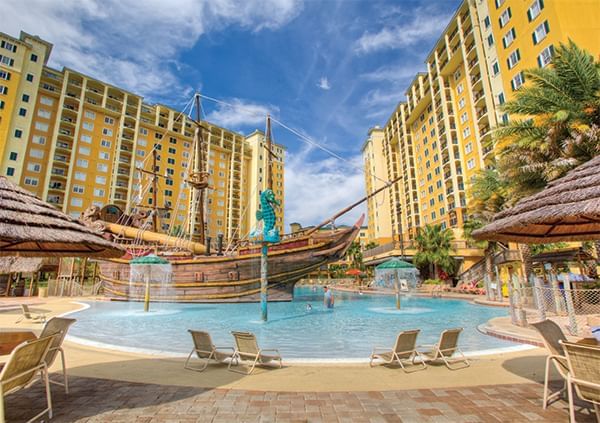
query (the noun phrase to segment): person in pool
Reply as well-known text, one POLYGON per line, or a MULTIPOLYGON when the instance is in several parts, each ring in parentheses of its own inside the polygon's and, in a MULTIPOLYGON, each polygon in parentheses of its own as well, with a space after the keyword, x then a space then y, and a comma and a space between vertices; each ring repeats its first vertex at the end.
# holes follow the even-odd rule
POLYGON ((330 309, 334 307, 334 298, 331 290, 329 290, 327 286, 324 286, 324 303, 325 307, 330 309))
POLYGON ((307 303, 306 306, 306 311, 308 312, 312 310, 312 305, 309 303, 307 303))

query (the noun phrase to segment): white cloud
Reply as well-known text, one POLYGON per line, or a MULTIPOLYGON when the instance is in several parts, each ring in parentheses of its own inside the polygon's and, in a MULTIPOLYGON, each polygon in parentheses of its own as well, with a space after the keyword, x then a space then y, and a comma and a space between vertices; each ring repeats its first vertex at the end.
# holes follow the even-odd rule
POLYGON ((252 0, 241 2, 230 0, 175 0, 171 1, 153 0, 138 1, 132 0, 67 0, 59 2, 40 0, 8 0, 3 2, 3 31, 17 36, 21 30, 40 36, 54 44, 50 65, 57 67, 67 66, 81 72, 152 98, 168 96, 172 98, 183 89, 177 75, 180 65, 177 61, 179 55, 193 46, 202 35, 209 31, 225 29, 228 25, 236 25, 252 31, 278 28, 297 16, 302 7, 300 0, 252 0))
POLYGON ((270 114, 275 116, 279 113, 279 109, 275 106, 268 106, 250 102, 237 98, 223 100, 228 104, 222 103, 218 103, 217 108, 206 115, 208 121, 227 128, 234 129, 238 129, 245 126, 256 126, 260 127, 265 124, 266 115, 270 114))
POLYGON ((320 88, 324 90, 330 90, 331 88, 331 86, 327 78, 328 77, 321 77, 318 84, 316 85, 320 88))
POLYGON ((379 82, 407 83, 415 77, 419 70, 423 70, 424 66, 420 63, 413 63, 410 65, 402 64, 388 65, 382 66, 371 72, 362 74, 361 77, 367 80, 379 82))
MULTIPOLYGON (((350 164, 334 158, 315 160, 310 159, 311 148, 306 148, 297 154, 288 154, 285 167, 285 212, 286 224, 297 222, 305 226, 318 224, 359 199, 365 195, 364 176, 362 170, 362 157, 358 155, 350 159, 350 164)), ((352 224, 356 222, 362 213, 366 213, 366 207, 364 203, 337 220, 336 224, 352 224)))
POLYGON ((395 49, 413 45, 422 40, 434 37, 439 36, 440 32, 448 23, 450 17, 447 15, 436 14, 431 10, 424 8, 417 8, 414 12, 412 19, 408 18, 408 22, 404 24, 385 26, 378 32, 372 33, 366 32, 355 42, 355 51, 359 53, 367 53, 387 49, 395 49))

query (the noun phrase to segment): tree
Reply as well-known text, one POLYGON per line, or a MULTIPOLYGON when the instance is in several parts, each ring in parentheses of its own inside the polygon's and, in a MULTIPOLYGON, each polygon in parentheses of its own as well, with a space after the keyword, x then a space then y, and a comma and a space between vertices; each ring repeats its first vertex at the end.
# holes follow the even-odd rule
POLYGON ((363 258, 362 247, 360 243, 354 240, 348 249, 347 254, 348 258, 349 257, 352 267, 356 269, 363 269, 363 258))
POLYGON ((452 243, 454 236, 450 229, 443 229, 441 225, 426 225, 424 228, 420 228, 415 239, 417 250, 414 259, 415 264, 420 267, 429 267, 434 278, 438 278, 439 270, 441 270, 448 274, 452 274, 456 271, 457 265, 456 261, 450 254, 453 250, 452 243))

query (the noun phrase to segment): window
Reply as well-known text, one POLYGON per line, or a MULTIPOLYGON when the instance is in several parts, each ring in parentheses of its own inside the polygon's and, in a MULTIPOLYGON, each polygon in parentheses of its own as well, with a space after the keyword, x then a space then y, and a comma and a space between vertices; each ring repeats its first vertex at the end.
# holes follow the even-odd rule
POLYGON ((164 193, 165 196, 169 196, 169 197, 173 195, 173 194, 172 190, 165 190, 164 193))
POLYGON ((175 144, 177 143, 177 139, 174 137, 170 137, 169 143, 170 142, 171 144, 175 144))
POLYGON ((102 185, 106 184, 106 177, 104 176, 96 176, 95 181, 97 184, 101 184, 102 185))
POLYGON ((10 72, 2 71, 0 71, 0 79, 9 80, 10 80, 11 75, 10 72))
POLYGON ((493 76, 497 76, 499 74, 500 70, 499 65, 497 61, 496 61, 492 64, 492 68, 493 76))
POLYGON ((0 100, 0 110, 4 109, 5 103, 4 101, 0 100))
POLYGON ((473 159, 469 159, 467 162, 467 168, 470 170, 474 168, 475 166, 475 160, 473 159))
POLYGON ((90 153, 90 149, 89 147, 85 147, 81 146, 80 148, 79 146, 79 154, 85 155, 89 155, 90 153))
POLYGON ((22 100, 23 102, 27 103, 29 102, 30 96, 27 94, 23 94, 22 96, 22 100))
POLYGON ((502 42, 504 48, 506 48, 512 44, 516 37, 516 32, 513 26, 504 36, 502 42))
POLYGON ((40 103, 46 105, 50 106, 54 104, 54 100, 51 98, 43 96, 41 96, 40 99, 40 103))
POLYGON ((100 152, 99 153, 99 158, 105 160, 109 160, 110 158, 110 154, 107 152, 102 151, 100 152))
POLYGON ((490 27, 491 23, 491 21, 489 17, 490 16, 486 16, 484 19, 484 25, 486 29, 490 27))
POLYGON ((464 112, 460 117, 461 124, 462 123, 464 124, 467 120, 468 122, 468 116, 467 112, 464 112))
POLYGON ((455 82, 459 80, 461 76, 461 72, 460 69, 458 70, 454 73, 454 78, 455 82))
POLYGON ((31 74, 27 74, 26 79, 29 82, 33 82, 34 76, 31 74))
POLYGON ((462 134, 463 134, 463 138, 468 138, 466 137, 470 136, 471 130, 470 132, 470 127, 466 127, 465 129, 464 127, 462 134))
POLYGON ((136 152, 136 156, 137 155, 141 157, 144 157, 145 155, 145 151, 141 150, 137 150, 136 152))
POLYGON ((83 203, 83 200, 81 198, 77 198, 73 197, 71 200, 71 205, 77 207, 82 207, 83 203))
POLYGON ((8 87, 0 85, 0 94, 5 95, 8 93, 8 87))
POLYGON ((519 49, 517 49, 511 53, 507 59, 507 64, 509 69, 512 69, 520 60, 520 54, 519 49))
POLYGON ((42 132, 47 132, 49 127, 49 125, 44 123, 38 122, 36 122, 35 125, 35 129, 42 132))
POLYGON ((37 178, 26 177, 24 180, 24 183, 25 185, 36 186, 38 185, 39 181, 37 178))
POLYGON ((167 160, 168 164, 175 165, 175 159, 171 158, 168 158, 167 160))
POLYGON ((108 170, 108 166, 109 165, 100 163, 98 164, 97 165, 97 170, 101 172, 107 172, 108 170))
POLYGON ((500 27, 502 28, 509 22, 512 15, 511 14, 511 10, 509 6, 504 12, 500 15, 499 20, 500 27))
POLYGON ((114 119, 110 117, 106 116, 105 115, 104 122, 106 124, 113 125, 114 123, 114 119))
POLYGON ((32 138, 32 142, 36 144, 42 145, 46 144, 46 137, 38 135, 34 135, 32 138))
POLYGON ((14 176, 15 169, 11 167, 8 167, 6 172, 7 176, 14 176))
POLYGON ((27 170, 32 172, 39 173, 41 170, 41 165, 37 163, 28 163, 27 168, 27 170))
POLYGON ((94 119, 96 118, 96 116, 95 112, 86 110, 84 113, 85 118, 94 119))
POLYGON ((139 131, 139 133, 143 135, 147 135, 148 134, 148 130, 145 128, 140 128, 139 131))
POLYGON ((21 138, 22 136, 22 130, 17 129, 14 134, 15 138, 21 138))
POLYGON ((532 34, 533 42, 535 44, 537 44, 547 37, 546 36, 549 32, 549 25, 547 21, 544 21, 543 23, 538 26, 532 34))
POLYGON ((39 149, 31 149, 29 153, 30 156, 34 158, 37 158, 42 159, 44 156, 44 151, 39 149))
POLYGON ((20 108, 19 111, 19 116, 24 116, 22 117, 26 116, 27 112, 28 111, 24 108, 20 108))
POLYGON ((511 86, 513 91, 517 90, 524 84, 525 80, 523 72, 520 72, 512 78, 511 82, 511 86))
POLYGON ((495 0, 495 5, 497 9, 501 7, 504 4, 505 0, 495 0))
POLYGON ((143 147, 147 146, 147 140, 143 139, 138 139, 138 145, 143 146, 143 147))
POLYGON ((80 185, 74 185, 73 188, 73 193, 83 194, 84 192, 84 187, 80 185))
POLYGON ((554 49, 552 45, 550 45, 550 46, 544 49, 537 58, 538 66, 542 68, 548 65, 552 60, 553 55, 554 53, 554 49))
POLYGON ((83 129, 87 130, 88 131, 92 131, 94 127, 94 124, 90 122, 83 122, 83 129))
POLYGON ((102 130, 103 135, 111 136, 113 135, 113 131, 111 129, 107 128, 103 128, 103 132, 102 130))
POLYGON ((37 62, 38 58, 39 57, 35 54, 31 54, 30 59, 33 62, 37 62))
POLYGON ((48 110, 43 109, 39 109, 37 115, 39 117, 46 119, 50 119, 51 117, 51 112, 48 110))
POLYGON ((86 174, 83 172, 75 172, 74 180, 75 179, 81 181, 85 181, 86 179, 86 174))
POLYGON ((84 168, 87 168, 89 164, 88 160, 82 159, 77 159, 77 163, 76 161, 77 166, 84 168))
POLYGON ((82 134, 80 138, 81 141, 85 143, 91 143, 92 139, 90 135, 88 135, 82 134))
POLYGON ((168 150, 169 154, 176 154, 176 149, 174 148, 169 148, 168 150))
POLYGON ((508 124, 509 120, 509 116, 508 113, 504 113, 501 118, 503 123, 506 124, 508 124))
POLYGON ((465 145, 465 153, 467 154, 471 153, 473 149, 472 144, 472 142, 470 142, 465 145))
POLYGON ((111 144, 111 142, 105 139, 102 139, 101 142, 101 146, 104 147, 110 148, 111 144))
POLYGON ((16 161, 18 156, 19 155, 15 152, 11 152, 9 156, 9 160, 14 161, 16 161))
POLYGON ((17 49, 17 46, 14 44, 7 41, 2 40, 0 44, 0 47, 5 49, 14 53, 16 53, 17 49))
POLYGON ((528 10, 527 13, 528 19, 530 22, 536 18, 541 12, 541 11, 544 7, 543 0, 535 0, 531 5, 528 10))
POLYGON ((465 105, 465 99, 463 98, 462 97, 459 101, 459 109, 462 109, 465 105))
POLYGON ((462 94, 463 90, 464 92, 464 87, 463 83, 462 83, 457 86, 457 92, 458 94, 462 94))
POLYGON ((505 103, 505 97, 503 93, 500 93, 498 96, 498 104, 501 105, 505 103))
POLYGON ((7 66, 13 66, 14 64, 14 59, 11 58, 7 56, 4 56, 0 55, 0 63, 1 63, 7 66))
MULTIPOLYGON (((443 194, 439 194, 438 197, 438 201, 441 202, 442 202, 444 198, 443 194)), ((440 182, 440 189, 441 187, 441 180, 440 182)))
POLYGON ((105 191, 106 190, 97 188, 95 189, 94 190, 94 196, 99 197, 103 197, 105 195, 105 191))
POLYGON ((490 46, 491 47, 494 43, 494 39, 493 34, 490 34, 487 38, 488 46, 490 46))

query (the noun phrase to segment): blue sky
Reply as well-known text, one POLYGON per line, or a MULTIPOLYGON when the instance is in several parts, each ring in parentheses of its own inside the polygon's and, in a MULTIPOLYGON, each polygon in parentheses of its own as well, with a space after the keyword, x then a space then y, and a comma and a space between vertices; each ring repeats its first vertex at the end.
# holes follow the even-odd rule
MULTIPOLYGON (((456 0, 409 1, 380 1, 220 0, 130 1, 69 0, 61 1, 27 0, 3 1, 4 17, 0 31, 17 36, 20 30, 41 36, 55 44, 50 64, 55 67, 67 66, 143 95, 147 100, 181 108, 197 90, 231 104, 227 106, 204 100, 203 104, 208 120, 243 133, 264 128, 264 116, 267 112, 345 159, 340 160, 312 147, 280 127, 274 126, 275 141, 288 147, 286 170, 286 223, 297 221, 305 225, 314 224, 364 195, 364 180, 360 150, 370 127, 385 123, 417 71, 424 70, 424 59, 460 2, 456 0)), ((362 212, 363 207, 338 222, 349 223, 362 212)))

